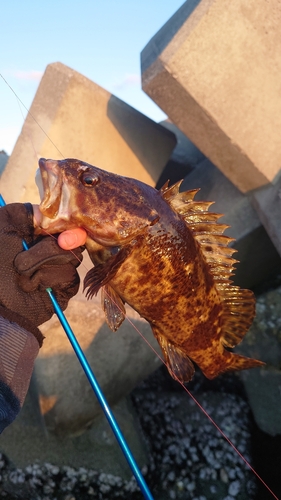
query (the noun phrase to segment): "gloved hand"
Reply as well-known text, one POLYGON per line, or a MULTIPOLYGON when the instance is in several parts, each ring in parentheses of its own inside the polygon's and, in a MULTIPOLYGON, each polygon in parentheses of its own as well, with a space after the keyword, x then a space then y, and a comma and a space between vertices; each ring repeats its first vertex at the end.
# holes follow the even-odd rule
POLYGON ((53 237, 40 237, 35 238, 33 224, 33 209, 31 204, 10 204, 0 209, 0 433, 14 420, 23 404, 28 388, 35 360, 43 340, 43 336, 37 326, 48 320, 53 314, 53 307, 45 287, 51 287, 61 307, 65 309, 70 298, 77 293, 79 285, 79 278, 76 269, 82 259, 81 248, 76 249, 74 253, 61 249, 53 237), (31 248, 25 251, 22 244, 23 238, 31 248))
POLYGON ((53 307, 49 296, 45 289, 51 287, 62 309, 66 308, 70 298, 77 293, 79 285, 79 277, 76 269, 82 259, 81 248, 75 249, 74 253, 61 249, 54 238, 48 236, 39 238, 34 236, 32 205, 15 203, 0 208, 0 315, 32 332, 36 337, 40 345, 42 344, 42 336, 37 327, 49 319, 53 314, 53 307), (24 251, 22 244, 23 238, 31 249, 24 251))

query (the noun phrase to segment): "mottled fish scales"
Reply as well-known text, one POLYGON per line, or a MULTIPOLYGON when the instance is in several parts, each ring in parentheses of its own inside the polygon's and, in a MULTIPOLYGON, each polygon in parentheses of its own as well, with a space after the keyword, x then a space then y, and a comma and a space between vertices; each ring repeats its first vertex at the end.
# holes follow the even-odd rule
POLYGON ((114 332, 125 318, 125 302, 130 305, 150 323, 152 330, 162 349, 169 372, 175 378, 185 382, 193 377, 195 362, 207 377, 211 379, 228 370, 238 370, 262 366, 261 361, 244 357, 229 351, 243 339, 252 322, 255 312, 255 300, 252 292, 233 285, 231 279, 236 261, 233 257, 234 249, 228 245, 234 240, 223 234, 228 225, 217 222, 222 215, 208 211, 213 202, 194 200, 198 189, 180 192, 181 181, 172 186, 167 183, 159 191, 139 181, 107 172, 78 159, 54 160, 41 159, 39 163, 45 194, 40 206, 43 217, 41 230, 54 233, 73 227, 83 227, 88 233, 86 247, 94 265, 85 278, 85 286, 89 298, 102 289, 102 303, 107 323, 114 332))

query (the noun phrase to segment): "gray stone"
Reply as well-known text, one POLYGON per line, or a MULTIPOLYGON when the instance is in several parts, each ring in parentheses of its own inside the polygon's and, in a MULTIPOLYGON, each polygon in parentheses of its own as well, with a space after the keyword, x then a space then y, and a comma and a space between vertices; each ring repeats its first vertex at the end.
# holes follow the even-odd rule
POLYGON ((248 370, 239 374, 243 380, 253 414, 257 424, 261 430, 273 436, 281 433, 281 332, 281 288, 262 294, 257 300, 257 305, 256 309, 257 313, 252 326, 244 339, 242 344, 237 347, 236 351, 250 357, 254 357, 260 359, 266 363, 265 367, 261 369, 248 370))
POLYGON ((151 393, 147 387, 146 382, 134 391, 134 397, 138 398, 140 408, 140 420, 144 425, 150 438, 149 442, 153 452, 155 466, 161 473, 159 499, 166 499, 165 492, 173 490, 177 492, 176 498, 193 499, 198 498, 222 499, 227 495, 230 483, 239 480, 242 498, 249 498, 247 484, 252 476, 251 471, 245 470, 245 466, 236 452, 230 445, 218 432, 216 428, 208 419, 206 413, 250 461, 250 424, 249 405, 238 396, 234 394, 228 394, 222 390, 218 393, 211 389, 207 393, 199 389, 200 383, 197 378, 197 387, 193 387, 191 391, 197 403, 189 395, 174 388, 173 392, 168 392, 163 384, 160 390, 151 393), (211 492, 210 487, 216 490, 211 492))
POLYGON ((253 192, 252 201, 262 223, 280 255, 281 255, 281 178, 280 174, 274 185, 270 185, 253 192))
MULTIPOLYGON (((262 370, 255 370, 255 373, 248 371, 242 374, 241 375, 247 394, 250 406, 252 410, 256 423, 261 430, 273 436, 281 435, 281 370, 275 369, 270 367, 262 370)), ((260 357, 265 357, 262 352, 260 357)), ((280 344, 278 349, 280 353, 280 344)))

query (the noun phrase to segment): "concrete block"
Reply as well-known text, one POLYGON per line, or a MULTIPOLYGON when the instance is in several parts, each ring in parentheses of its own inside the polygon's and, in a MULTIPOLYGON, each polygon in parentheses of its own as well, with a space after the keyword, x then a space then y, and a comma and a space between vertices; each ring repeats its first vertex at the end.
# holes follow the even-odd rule
POLYGON ((235 350, 241 354, 263 360, 267 365, 260 370, 247 370, 239 374, 244 384, 252 411, 257 424, 261 430, 273 436, 277 435, 281 435, 281 394, 280 390, 281 384, 281 339, 280 326, 281 304, 281 287, 271 290, 261 295, 257 299, 256 316, 252 326, 241 344, 235 350))
POLYGON ((168 179, 172 185, 185 177, 202 161, 205 159, 205 155, 184 135, 178 127, 169 120, 161 121, 161 125, 174 133, 177 139, 177 143, 156 185, 157 190, 161 188, 168 179))
POLYGON ((258 214, 261 221, 278 252, 281 256, 281 179, 280 176, 275 185, 270 185, 255 191, 252 197, 252 202, 258 214))
POLYGON ((148 43, 141 53, 143 90, 159 105, 168 116, 211 161, 244 193, 273 181, 280 168, 281 162, 280 134, 281 124, 280 80, 281 68, 281 34, 280 30, 281 12, 279 0, 239 0, 227 3, 227 8, 224 0, 188 0, 148 43))
MULTIPOLYGON (((132 473, 104 415, 97 417, 93 426, 82 433, 74 436, 56 436, 49 432, 44 425, 37 399, 36 382, 33 377, 30 389, 22 410, 16 421, 1 434, 0 449, 16 467, 22 468, 35 463, 42 465, 49 463, 60 467, 67 466, 78 469, 82 467, 95 470, 129 479, 132 473)), ((146 447, 142 439, 137 418, 129 398, 123 398, 113 408, 114 414, 125 438, 140 468, 148 462, 146 447)))
POLYGON ((1 191, 7 202, 20 201, 38 202, 38 195, 34 180, 38 157, 55 158, 71 157, 81 159, 106 170, 136 178, 154 186, 176 145, 176 139, 170 131, 156 123, 77 72, 60 63, 53 63, 47 67, 40 84, 20 135, 1 179, 1 191))

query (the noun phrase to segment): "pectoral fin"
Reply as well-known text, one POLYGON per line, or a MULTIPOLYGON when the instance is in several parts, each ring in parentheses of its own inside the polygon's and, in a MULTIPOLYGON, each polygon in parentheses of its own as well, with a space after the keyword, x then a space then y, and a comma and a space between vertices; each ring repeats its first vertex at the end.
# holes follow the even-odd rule
POLYGON ((176 380, 178 380, 183 383, 187 382, 191 380, 193 376, 195 371, 194 366, 192 362, 189 357, 185 354, 183 350, 171 343, 158 331, 156 327, 152 327, 153 332, 163 352, 168 370, 171 376, 176 380))
POLYGON ((124 302, 121 298, 110 285, 105 285, 101 290, 101 302, 103 309, 105 313, 105 318, 108 325, 111 330, 115 332, 123 322, 125 318, 125 311, 124 302))
POLYGON ((112 280, 120 267, 126 259, 131 251, 131 247, 128 246, 121 248, 119 252, 111 257, 105 262, 101 264, 96 265, 91 269, 87 273, 84 280, 84 292, 87 287, 86 297, 91 298, 97 294, 101 287, 104 286, 112 280))

